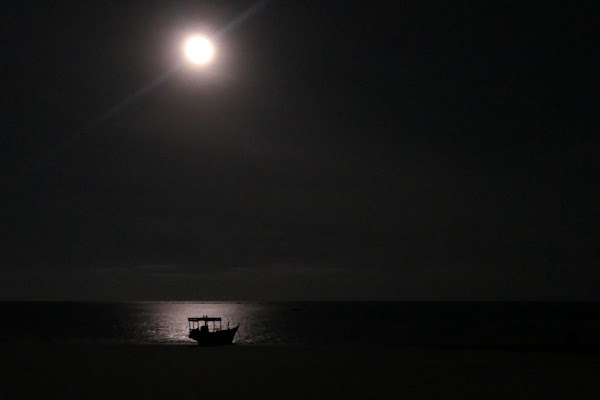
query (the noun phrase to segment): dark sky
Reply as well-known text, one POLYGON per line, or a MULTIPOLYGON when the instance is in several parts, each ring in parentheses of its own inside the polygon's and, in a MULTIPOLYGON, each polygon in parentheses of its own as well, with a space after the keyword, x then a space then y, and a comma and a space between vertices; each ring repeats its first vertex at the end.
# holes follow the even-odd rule
POLYGON ((3 182, 0 275, 0 299, 136 300, 177 299, 595 300, 600 300, 598 118, 596 25, 599 8, 593 2, 529 1, 452 2, 442 1, 275 1, 218 40, 216 62, 206 69, 184 68, 106 121, 84 131, 101 114, 181 61, 181 40, 192 31, 216 32, 254 3, 250 1, 172 1, 16 2, 3 7, 0 23, 2 49, 1 162, 3 182))

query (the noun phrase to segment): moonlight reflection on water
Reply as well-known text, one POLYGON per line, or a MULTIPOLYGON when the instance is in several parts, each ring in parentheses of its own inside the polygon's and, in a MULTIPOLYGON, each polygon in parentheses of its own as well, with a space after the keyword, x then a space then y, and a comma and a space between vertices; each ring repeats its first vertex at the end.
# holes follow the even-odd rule
POLYGON ((204 315, 222 318, 224 329, 229 321, 232 325, 240 324, 240 328, 233 342, 240 343, 260 343, 269 341, 274 335, 268 332, 267 314, 272 314, 272 308, 265 305, 246 303, 217 303, 171 302, 143 302, 141 303, 130 303, 125 311, 124 320, 126 326, 124 336, 131 340, 147 343, 168 343, 179 344, 195 342, 188 338, 188 317, 200 317, 204 315))

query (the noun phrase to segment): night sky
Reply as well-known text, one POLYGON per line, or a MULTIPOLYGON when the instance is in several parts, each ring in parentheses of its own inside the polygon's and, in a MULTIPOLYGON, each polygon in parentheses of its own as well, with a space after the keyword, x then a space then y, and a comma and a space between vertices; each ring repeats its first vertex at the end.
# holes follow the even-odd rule
POLYGON ((3 7, 0 19, 2 58, 1 152, 2 184, 0 294, 2 300, 519 300, 600 300, 599 167, 598 42, 593 40, 599 13, 596 2, 529 1, 274 1, 216 41, 216 61, 205 69, 186 66, 106 120, 94 125, 97 118, 182 60, 181 42, 189 32, 216 32, 255 3, 251 1, 164 1, 18 2, 3 7))

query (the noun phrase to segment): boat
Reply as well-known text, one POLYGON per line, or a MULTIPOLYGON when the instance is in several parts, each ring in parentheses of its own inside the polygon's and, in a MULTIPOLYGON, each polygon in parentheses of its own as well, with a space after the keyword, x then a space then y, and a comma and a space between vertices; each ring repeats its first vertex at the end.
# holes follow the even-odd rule
POLYGON ((240 325, 230 327, 229 321, 227 325, 227 329, 222 329, 222 318, 218 317, 209 317, 205 315, 201 317, 192 317, 188 318, 189 332, 189 338, 197 341, 199 346, 212 346, 232 344, 233 343, 233 339, 240 325))

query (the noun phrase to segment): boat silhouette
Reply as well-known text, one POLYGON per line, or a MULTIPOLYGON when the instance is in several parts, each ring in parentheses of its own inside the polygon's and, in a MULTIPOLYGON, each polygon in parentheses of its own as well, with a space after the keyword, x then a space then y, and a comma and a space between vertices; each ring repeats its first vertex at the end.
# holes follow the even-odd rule
POLYGON ((199 346, 214 346, 232 344, 235 335, 240 325, 231 328, 228 321, 227 329, 222 329, 222 318, 218 317, 212 317, 204 316, 202 317, 192 317, 188 318, 189 332, 189 338, 197 341, 199 346))

